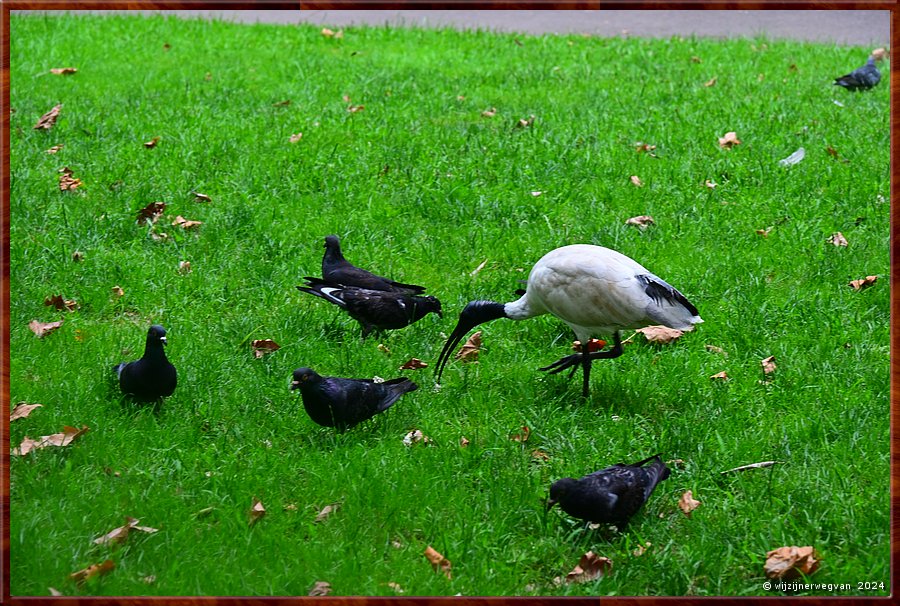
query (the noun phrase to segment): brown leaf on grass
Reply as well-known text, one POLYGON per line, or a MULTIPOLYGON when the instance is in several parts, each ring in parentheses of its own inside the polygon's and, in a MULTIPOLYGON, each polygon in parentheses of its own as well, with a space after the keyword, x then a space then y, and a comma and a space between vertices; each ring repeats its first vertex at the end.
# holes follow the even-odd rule
POLYGON ((872 276, 867 276, 863 279, 853 280, 848 283, 848 285, 857 291, 867 288, 875 284, 877 280, 878 276, 870 275, 872 276))
POLYGON ((757 229, 755 233, 765 238, 767 237, 774 227, 775 226, 770 226, 770 227, 763 229, 757 229))
POLYGON ((652 545, 649 541, 644 544, 639 543, 637 547, 633 550, 632 554, 636 557, 639 557, 645 553, 647 549, 652 545))
POLYGON ((188 261, 180 261, 178 268, 179 273, 186 275, 192 271, 191 263, 188 261))
POLYGON ((40 117, 39 121, 35 124, 34 129, 41 129, 48 130, 52 128, 58 118, 62 105, 63 104, 58 104, 49 111, 40 117))
POLYGON ((442 571, 448 579, 452 579, 451 572, 451 562, 441 554, 434 549, 430 545, 426 547, 423 555, 430 561, 435 571, 442 571))
POLYGON ((315 597, 326 596, 331 593, 331 587, 330 583, 322 581, 317 581, 309 592, 307 596, 315 597))
POLYGON ((711 181, 711 180, 707 179, 704 183, 704 186, 709 189, 713 190, 717 187, 717 183, 711 181))
POLYGON ((212 202, 211 197, 205 194, 195 191, 190 192, 194 197, 196 202, 212 202))
POLYGON ((775 356, 770 356, 760 361, 761 363, 763 373, 767 375, 773 373, 777 367, 775 363, 775 356))
POLYGON ((719 138, 718 140, 720 147, 725 149, 729 149, 736 145, 742 144, 741 142, 737 137, 736 132, 732 131, 726 133, 723 137, 719 138))
POLYGON ((65 67, 63 68, 51 68, 50 73, 54 75, 70 75, 74 74, 78 71, 77 68, 71 67, 65 67))
POLYGON ((691 512, 700 506, 701 502, 693 498, 692 491, 688 490, 683 494, 679 500, 678 505, 687 517, 691 517, 691 512))
POLYGON ((395 582, 388 582, 386 585, 397 593, 404 593, 404 591, 401 587, 400 585, 395 582))
POLYGON ((631 183, 637 187, 641 187, 644 185, 640 178, 635 175, 631 175, 630 178, 631 183))
POLYGON ((655 326, 649 326, 635 330, 639 333, 643 334, 649 343, 653 343, 666 344, 676 340, 682 336, 684 331, 663 326, 659 325, 655 326))
POLYGON ((527 119, 519 119, 516 124, 516 127, 521 128, 529 127, 534 123, 535 117, 534 115, 530 115, 527 119))
POLYGON ((840 157, 838 152, 833 146, 828 146, 825 151, 836 160, 849 165, 850 161, 848 159, 840 157))
POLYGON ((62 297, 62 295, 53 295, 44 299, 44 306, 51 306, 60 311, 66 310, 69 311, 73 311, 78 308, 77 302, 73 300, 67 300, 62 297))
POLYGON ((130 531, 135 530, 147 533, 153 533, 158 532, 158 529, 144 526, 138 526, 140 520, 126 516, 126 524, 113 530, 102 536, 94 539, 94 543, 100 545, 121 543, 127 538, 130 531))
POLYGON ((721 380, 728 380, 731 378, 727 375, 727 371, 721 371, 721 372, 714 374, 709 377, 712 380, 718 379, 721 380))
POLYGON ((59 179, 59 189, 62 191, 72 190, 76 189, 82 185, 82 180, 73 177, 73 171, 67 166, 59 169, 60 174, 59 179))
POLYGON ((155 575, 149 575, 147 576, 141 577, 141 581, 149 585, 155 583, 157 578, 155 575))
POLYGON ((193 220, 188 220, 179 215, 173 220, 172 225, 175 226, 179 226, 183 229, 187 230, 189 229, 193 229, 202 225, 202 222, 193 220))
POLYGON ((289 99, 271 104, 275 107, 285 107, 291 105, 291 101, 292 100, 289 99))
POLYGON ((253 350, 254 356, 258 359, 262 358, 265 354, 271 353, 281 348, 276 342, 270 339, 264 339, 260 340, 254 340, 250 343, 253 350))
POLYGON ((510 440, 519 442, 523 443, 527 441, 530 435, 530 429, 526 426, 522 426, 519 431, 510 435, 509 438, 510 440))
POLYGON ((74 262, 79 262, 83 260, 85 256, 83 252, 77 250, 72 253, 71 257, 74 262))
POLYGON ((70 426, 64 426, 63 431, 59 433, 43 436, 36 440, 30 438, 26 436, 23 440, 19 447, 15 448, 11 454, 15 456, 23 456, 34 450, 40 449, 52 446, 57 447, 61 447, 66 446, 74 440, 88 431, 89 427, 83 426, 80 430, 70 426))
POLYGON ((365 105, 359 104, 361 105, 352 105, 348 106, 347 111, 351 113, 355 113, 363 111, 365 109, 365 105))
POLYGON ((530 454, 533 458, 538 460, 549 461, 550 459, 549 455, 545 452, 539 449, 533 449, 530 454))
POLYGON ((716 85, 717 79, 718 78, 714 77, 708 81, 704 83, 704 87, 711 87, 716 85))
POLYGON ((112 287, 111 291, 113 296, 117 298, 121 298, 125 294, 123 289, 119 286, 117 285, 112 287))
POLYGON ((720 347, 712 345, 705 345, 705 349, 710 352, 720 354, 726 357, 728 356, 726 351, 720 347))
POLYGON ((46 150, 47 155, 48 154, 55 154, 61 150, 64 146, 63 144, 58 144, 46 150))
MULTIPOLYGON (((612 568, 612 561, 606 557, 598 556, 591 550, 582 556, 575 568, 566 575, 565 582, 570 583, 582 583, 594 580, 610 572, 612 568)), ((561 584, 562 580, 558 577, 554 581, 561 584)))
POLYGON ((142 225, 149 221, 151 223, 155 223, 158 218, 162 215, 166 207, 165 202, 152 202, 137 212, 137 224, 142 225))
POLYGON ((339 39, 343 38, 343 30, 339 30, 335 32, 328 28, 324 28, 320 31, 322 36, 328 38, 332 38, 339 39))
POLYGON ((809 575, 813 573, 818 569, 820 562, 813 547, 809 546, 802 547, 792 546, 786 546, 767 552, 767 559, 764 565, 764 570, 767 577, 774 579, 791 579, 798 578, 800 574, 809 575))
POLYGON ((637 153, 651 152, 656 149, 656 145, 653 145, 638 141, 634 143, 635 148, 637 153))
POLYGON ((150 149, 156 147, 161 138, 160 136, 155 136, 150 140, 146 142, 143 143, 144 147, 150 149))
POLYGON ((101 563, 93 565, 69 575, 69 578, 73 580, 76 584, 80 585, 94 577, 108 573, 115 568, 115 564, 110 558, 101 563))
POLYGON ((382 343, 378 344, 377 349, 386 355, 390 356, 391 354, 391 350, 387 346, 382 343))
POLYGON ((489 109, 482 111, 481 114, 482 117, 491 118, 495 117, 497 110, 497 109, 493 107, 489 109))
POLYGON ((870 53, 876 61, 883 61, 885 58, 890 56, 890 52, 884 48, 880 47, 875 49, 870 53))
POLYGON ((317 523, 323 522, 340 507, 340 503, 334 503, 325 506, 317 515, 314 521, 317 523))
POLYGON ((408 370, 406 369, 414 370, 418 369, 427 368, 428 364, 416 358, 411 358, 401 366, 399 370, 408 370))
POLYGON ((248 513, 248 526, 252 526, 261 518, 265 515, 266 511, 261 501, 254 497, 252 500, 252 504, 250 509, 248 513))
MULTIPOLYGON (((589 353, 600 351, 607 345, 606 340, 590 338, 588 342, 588 349, 589 353)), ((572 344, 572 349, 576 352, 582 352, 582 344, 579 340, 575 340, 572 344)))
POLYGON ((468 339, 455 355, 454 359, 464 361, 477 361, 480 349, 482 345, 482 338, 481 340, 482 331, 477 331, 468 339))
POLYGON ((849 243, 841 232, 835 232, 827 241, 835 246, 844 247, 848 247, 849 243))
POLYGON ((34 320, 29 323, 29 328, 40 338, 59 328, 63 323, 63 319, 56 322, 43 323, 36 320, 34 320))
POLYGON ((407 433, 402 440, 403 444, 407 446, 411 446, 416 443, 429 444, 431 443, 431 439, 420 430, 414 429, 407 433))
POLYGON ((637 227, 640 229, 645 229, 647 226, 655 224, 655 222, 652 216, 644 215, 629 218, 625 223, 625 225, 632 225, 637 227))
POLYGON ((10 422, 27 417, 37 408, 42 406, 42 404, 28 404, 24 402, 19 402, 10 412, 10 422))
POLYGON ((691 62, 694 63, 702 63, 702 59, 697 56, 692 56, 691 58, 691 62))
POLYGON ((460 439, 460 447, 467 447, 470 443, 470 441, 464 436, 463 435, 460 439))
POLYGON ((303 135, 302 132, 299 132, 294 134, 290 135, 289 140, 289 142, 293 144, 299 142, 302 138, 303 135))

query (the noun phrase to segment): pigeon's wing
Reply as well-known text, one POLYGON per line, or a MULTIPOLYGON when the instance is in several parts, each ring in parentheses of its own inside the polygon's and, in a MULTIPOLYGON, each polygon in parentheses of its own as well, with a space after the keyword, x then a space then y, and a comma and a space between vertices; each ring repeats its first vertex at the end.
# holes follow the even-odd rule
POLYGON ((384 329, 395 329, 404 327, 411 323, 415 316, 417 301, 412 297, 398 293, 385 292, 367 289, 355 289, 345 291, 343 298, 349 313, 362 322, 384 329))

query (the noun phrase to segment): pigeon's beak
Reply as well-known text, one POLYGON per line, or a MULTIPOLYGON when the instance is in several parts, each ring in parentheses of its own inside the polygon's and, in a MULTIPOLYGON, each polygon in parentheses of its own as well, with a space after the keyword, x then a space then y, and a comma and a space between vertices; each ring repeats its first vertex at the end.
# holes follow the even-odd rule
POLYGON ((163 337, 159 337, 160 342, 165 346, 166 344, 167 346, 167 340, 165 336, 161 336, 163 337))
POLYGON ((553 506, 557 504, 558 501, 554 499, 548 498, 546 502, 546 511, 549 511, 553 506))
POLYGON ((300 386, 300 382, 295 380, 296 381, 292 381, 290 388, 290 390, 294 390, 299 388, 300 386))

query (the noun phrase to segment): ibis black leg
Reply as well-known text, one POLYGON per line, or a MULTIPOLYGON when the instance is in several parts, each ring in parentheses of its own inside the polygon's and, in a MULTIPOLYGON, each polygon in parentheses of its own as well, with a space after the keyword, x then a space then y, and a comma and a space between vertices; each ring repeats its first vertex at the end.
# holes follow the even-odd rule
POLYGON ((613 347, 609 350, 591 353, 587 353, 587 346, 582 344, 582 353, 572 354, 564 357, 549 365, 538 369, 553 374, 558 373, 568 368, 576 368, 580 363, 584 369, 586 360, 615 358, 623 354, 622 342, 618 331, 613 334, 614 342, 613 347))
POLYGON ((581 359, 583 371, 583 397, 588 399, 589 393, 589 379, 592 361, 589 350, 589 339, 586 339, 584 343, 582 343, 582 350, 581 359))

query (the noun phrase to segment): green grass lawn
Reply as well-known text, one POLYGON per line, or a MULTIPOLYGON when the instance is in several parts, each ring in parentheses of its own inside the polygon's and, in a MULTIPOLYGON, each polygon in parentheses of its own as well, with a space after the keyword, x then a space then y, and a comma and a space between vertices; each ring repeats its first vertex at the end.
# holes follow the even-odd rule
POLYGON ((851 94, 830 82, 864 62, 869 49, 763 40, 649 40, 353 28, 329 39, 315 27, 252 26, 158 18, 11 16, 11 401, 44 404, 9 427, 12 445, 73 426, 91 428, 71 445, 11 458, 11 594, 48 595, 50 586, 67 595, 306 595, 317 581, 330 582, 332 595, 397 595, 467 595, 763 595, 765 552, 785 545, 814 546, 823 561, 810 582, 852 585, 848 591, 800 590, 801 595, 889 594, 889 88, 886 81, 869 93, 851 94), (673 344, 654 347, 638 335, 619 359, 594 363, 590 401, 581 400, 581 380, 536 371, 571 351, 571 331, 554 317, 486 324, 478 364, 450 363, 437 390, 432 370, 464 303, 476 298, 510 301, 532 264, 554 247, 589 242, 620 250, 677 287, 699 308, 705 323, 673 344), (397 280, 425 285, 442 300, 445 316, 362 341, 358 324, 336 308, 295 289, 305 275, 319 275, 323 237, 340 234, 347 259, 397 280), (681 461, 624 533, 593 531, 544 503, 551 481, 655 454, 681 461), (385 413, 341 435, 312 423, 289 388, 291 370, 301 366, 344 377, 409 376, 421 386, 385 413), (140 355, 149 324, 164 324, 180 385, 158 413, 122 401, 111 365, 140 355), (594 582, 556 585, 588 550, 613 560, 613 572, 594 582), (160 531, 132 534, 116 548, 92 541, 124 523, 126 515, 160 531), (112 572, 78 587, 68 575, 111 558, 112 572), (137 210, 156 200, 168 204, 156 226, 136 224, 137 210), (422 553, 429 544, 452 562, 452 579, 434 571, 422 553), (51 131, 32 129, 39 117, 60 102, 64 107, 51 131), (255 360, 249 341, 273 338, 282 349, 255 360), (76 312, 56 311, 42 303, 55 293, 78 302, 76 312), (62 319, 62 327, 39 340, 27 325, 62 319), (721 475, 723 470, 768 459, 782 462, 770 468, 721 475), (66 165, 83 186, 60 192, 58 170, 66 165), (703 504, 688 517, 676 505, 687 489, 703 504), (431 438, 431 445, 404 446, 402 436, 415 428, 431 438), (777 163, 802 145, 807 157, 790 168, 777 163), (856 293, 848 281, 877 274, 875 286, 856 293), (772 354, 779 368, 766 383, 759 362, 772 354), (256 497, 268 512, 251 527, 247 515, 256 497), (634 215, 656 219, 646 231, 624 225, 634 215), (717 138, 734 130, 742 144, 722 150, 717 138), (431 364, 426 370, 398 371, 411 356, 431 364), (177 215, 203 223, 192 231, 171 225, 177 215), (321 523, 315 515, 332 502, 341 507, 321 523), (522 425, 531 428, 527 443, 509 439, 522 425), (63 66, 79 69, 67 77, 48 73, 63 66), (883 583, 882 590, 859 590, 859 582, 883 583), (826 241, 843 232, 846 248, 826 241))

